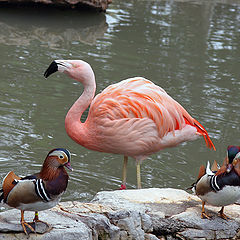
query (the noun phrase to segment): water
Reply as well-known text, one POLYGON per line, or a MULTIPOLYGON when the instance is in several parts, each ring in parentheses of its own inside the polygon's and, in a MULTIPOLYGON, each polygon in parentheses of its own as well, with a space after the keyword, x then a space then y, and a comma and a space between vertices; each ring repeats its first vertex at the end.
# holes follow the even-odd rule
MULTIPOLYGON (((215 159, 222 162, 229 144, 239 144, 239 72, 239 61, 240 5, 238 1, 120 1, 114 0, 106 13, 89 13, 72 10, 64 10, 44 9, 44 17, 38 9, 0 8, 0 90, 1 94, 0 109, 0 178, 2 179, 8 171, 13 170, 20 175, 30 174, 38 171, 49 150, 56 147, 65 147, 77 155, 72 157, 73 172, 69 173, 71 178, 68 189, 63 197, 64 201, 71 200, 90 201, 98 191, 119 189, 121 181, 122 156, 101 153, 90 151, 74 143, 65 133, 64 120, 67 111, 81 93, 82 86, 61 74, 56 74, 45 80, 43 74, 53 59, 82 59, 90 63, 96 75, 97 93, 109 85, 132 76, 144 76, 162 87, 188 110, 208 131, 216 147, 216 152, 207 149, 203 139, 185 143, 175 148, 164 150, 149 157, 142 165, 142 184, 144 188, 153 187, 169 187, 186 189, 196 178, 200 165, 215 159)), ((136 174, 135 163, 132 159, 128 165, 127 188, 136 188, 136 174)), ((86 111, 82 119, 88 115, 86 111)))

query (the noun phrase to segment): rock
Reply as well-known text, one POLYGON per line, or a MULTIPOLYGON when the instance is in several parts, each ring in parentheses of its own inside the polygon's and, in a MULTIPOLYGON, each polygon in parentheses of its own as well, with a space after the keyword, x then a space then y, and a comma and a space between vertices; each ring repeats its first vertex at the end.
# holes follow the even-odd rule
MULTIPOLYGON (((24 234, 20 222, 20 211, 15 209, 11 210, 4 212, 0 213, 0 239, 8 240, 17 239, 36 239, 36 236, 38 236, 38 239, 50 240, 51 239, 63 239, 67 240, 74 239, 79 239, 79 236, 81 236, 85 239, 92 239, 92 234, 91 229, 87 228, 85 224, 80 221, 77 221, 65 216, 61 212, 49 210, 39 212, 39 216, 40 220, 48 222, 52 226, 52 230, 48 232, 45 232, 49 229, 45 229, 44 234, 37 234, 31 233, 29 238, 24 234)), ((33 212, 25 212, 25 220, 28 222, 33 220, 34 214, 33 212)), ((39 233, 38 227, 37 232, 39 233)), ((39 226, 39 224, 36 225, 39 226)))
MULTIPOLYGON (((201 202, 197 197, 182 190, 168 188, 164 189, 153 188, 149 189, 99 192, 90 203, 82 203, 75 201, 61 203, 54 208, 39 213, 40 219, 51 224, 52 229, 45 229, 39 224, 36 234, 32 233, 29 235, 29 239, 68 239, 74 239, 95 240, 100 239, 123 240, 127 239, 146 240, 153 240, 162 239, 166 240, 183 239, 239 239, 240 217, 240 206, 235 204, 230 206, 225 207, 225 213, 232 218, 228 222, 218 217, 219 208, 206 205, 206 212, 212 214, 212 220, 201 219, 201 202), (45 234, 39 234, 41 232, 45 234)), ((0 239, 27 239, 23 233, 20 223, 20 210, 13 209, 0 213, 0 239)), ((26 220, 30 222, 33 217, 33 213, 26 212, 26 220)))
POLYGON ((119 228, 121 232, 125 232, 127 233, 123 235, 127 235, 130 239, 135 239, 144 240, 144 231, 142 228, 141 220, 141 216, 139 212, 131 211, 121 211, 117 212, 109 213, 108 216, 111 222, 119 228))
POLYGON ((0 0, 0 3, 6 4, 10 4, 12 5, 17 4, 18 6, 20 5, 24 5, 24 6, 28 5, 39 4, 50 6, 54 6, 72 8, 77 8, 86 7, 94 9, 101 11, 105 11, 108 7, 108 5, 113 1, 111 0, 0 0))
POLYGON ((158 239, 155 235, 148 233, 147 232, 144 236, 144 240, 159 240, 159 237, 158 239))
MULTIPOLYGON (((11 223, 5 222, 0 225, 0 232, 8 233, 9 232, 22 232, 22 226, 19 224, 15 223, 11 223)), ((51 227, 46 224, 42 223, 43 222, 39 222, 35 224, 29 224, 35 229, 36 233, 38 233, 42 234, 47 232, 51 230, 51 227)))

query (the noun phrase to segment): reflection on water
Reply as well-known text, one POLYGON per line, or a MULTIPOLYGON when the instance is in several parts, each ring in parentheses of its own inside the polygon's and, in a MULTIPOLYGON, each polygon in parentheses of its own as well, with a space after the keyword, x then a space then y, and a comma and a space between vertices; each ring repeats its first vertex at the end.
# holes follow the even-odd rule
MULTIPOLYGON (((149 157, 142 165, 142 175, 143 187, 169 187, 186 188, 194 181, 200 165, 215 159, 221 162, 225 155, 227 144, 239 144, 238 134, 239 130, 239 55, 240 4, 235 0, 230 3, 202 1, 113 1, 106 14, 81 13, 77 11, 47 10, 43 18, 37 10, 21 9, 0 9, 0 71, 1 75, 0 88, 1 95, 0 108, 0 145, 0 175, 1 179, 8 171, 15 169, 17 174, 28 174, 38 171, 48 151, 56 147, 65 147, 78 156, 72 156, 72 165, 75 171, 70 173, 71 177, 68 190, 62 200, 79 199, 85 201, 90 200, 97 191, 119 189, 121 179, 122 156, 101 153, 90 151, 76 144, 66 135, 64 127, 64 118, 69 108, 81 93, 82 87, 67 77, 57 74, 47 80, 43 79, 43 73, 53 58, 69 58, 84 59, 91 64, 96 75, 97 93, 109 85, 127 77, 144 76, 162 87, 188 110, 190 114, 200 121, 208 131, 217 149, 216 153, 206 148, 203 139, 183 144, 178 147, 164 150, 149 157)), ((128 188, 135 188, 136 176, 134 160, 128 163, 128 188)), ((87 112, 83 115, 86 119, 87 112)))
POLYGON ((29 46, 32 42, 37 41, 41 46, 45 46, 51 48, 67 47, 72 44, 78 44, 81 42, 92 45, 95 44, 97 39, 103 37, 107 29, 107 23, 104 14, 98 13, 86 14, 82 12, 73 14, 68 10, 63 11, 59 10, 45 10, 44 17, 43 19, 42 12, 38 10, 22 9, 21 10, 17 9, 9 10, 6 12, 2 8, 0 16, 0 43, 8 45, 29 46), (30 18, 34 21, 29 21, 30 18))

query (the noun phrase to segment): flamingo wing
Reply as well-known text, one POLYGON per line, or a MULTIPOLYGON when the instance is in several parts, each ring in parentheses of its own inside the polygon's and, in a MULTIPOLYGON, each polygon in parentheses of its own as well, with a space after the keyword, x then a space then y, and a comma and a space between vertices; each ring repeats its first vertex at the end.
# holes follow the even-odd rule
POLYGON ((101 141, 108 139, 107 146, 111 145, 114 149, 119 149, 119 145, 124 146, 121 151, 124 149, 136 149, 136 153, 148 151, 148 154, 158 151, 162 148, 176 145, 181 142, 189 140, 184 137, 179 136, 180 131, 187 126, 191 126, 195 128, 191 133, 195 139, 196 134, 203 135, 208 146, 210 149, 213 145, 205 129, 193 118, 192 118, 182 106, 172 98, 161 88, 145 78, 138 77, 136 78, 131 78, 109 86, 94 98, 91 104, 88 117, 86 124, 97 126, 98 130, 98 136, 104 136, 101 141), (164 139, 170 143, 164 145, 164 141, 160 147, 159 142, 164 139), (170 141, 166 136, 170 133, 172 137, 170 141), (176 142, 173 140, 175 135, 178 135, 176 142), (139 151, 136 145, 143 150, 139 151), (130 143, 134 144, 134 148, 130 143), (115 141, 116 146, 113 145, 115 141))

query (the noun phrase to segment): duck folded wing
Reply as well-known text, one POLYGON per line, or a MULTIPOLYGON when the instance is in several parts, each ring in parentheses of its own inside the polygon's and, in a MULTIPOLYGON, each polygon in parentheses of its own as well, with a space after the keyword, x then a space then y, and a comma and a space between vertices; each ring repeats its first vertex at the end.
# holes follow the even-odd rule
POLYGON ((17 208, 21 205, 24 204, 30 204, 34 203, 38 201, 42 201, 47 202, 51 200, 47 192, 46 192, 44 183, 42 179, 38 179, 36 175, 31 175, 24 177, 21 178, 16 175, 11 171, 6 176, 3 181, 2 191, 3 193, 0 198, 3 199, 4 203, 7 203, 9 206, 17 208))
POLYGON ((8 195, 11 191, 16 185, 17 184, 16 180, 18 180, 21 178, 16 175, 15 175, 13 171, 10 171, 5 177, 3 180, 2 187, 1 193, 2 191, 3 193, 0 197, 0 202, 2 199, 5 203, 6 201, 6 200, 8 196, 8 195))
POLYGON ((30 204, 39 201, 39 197, 36 192, 35 189, 35 180, 17 180, 16 184, 9 193, 6 199, 5 200, 6 203, 11 207, 19 208, 22 204, 30 204))

